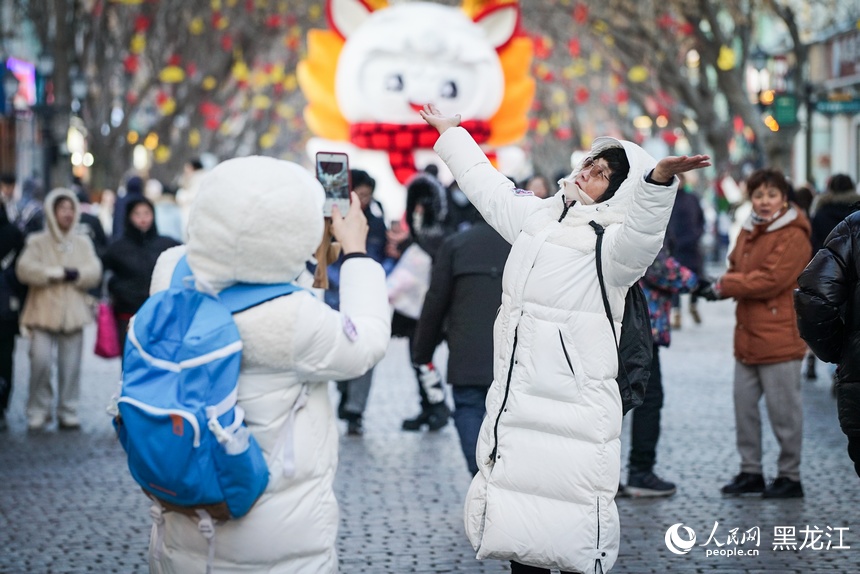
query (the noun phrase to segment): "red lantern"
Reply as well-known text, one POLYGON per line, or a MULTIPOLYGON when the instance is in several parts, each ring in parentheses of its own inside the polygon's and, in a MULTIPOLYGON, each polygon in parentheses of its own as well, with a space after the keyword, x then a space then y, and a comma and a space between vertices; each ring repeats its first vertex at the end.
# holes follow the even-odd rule
POLYGON ((134 31, 139 33, 144 32, 150 27, 151 21, 147 16, 142 15, 138 15, 135 19, 134 24, 134 31))
POLYGON ((179 66, 181 61, 181 57, 177 54, 173 54, 175 55, 170 56, 168 60, 168 65, 173 66, 179 66))
POLYGON ((220 43, 223 51, 228 52, 232 50, 233 43, 232 38, 229 34, 224 34, 221 38, 220 43))
POLYGON ((138 55, 130 54, 124 59, 123 64, 126 73, 130 74, 134 74, 138 71, 139 65, 138 55))
POLYGON ((586 24, 588 17, 588 5, 582 2, 579 2, 574 6, 573 17, 577 24, 586 24))
POLYGON ((585 87, 580 86, 575 92, 575 100, 577 104, 585 104, 589 100, 590 94, 589 90, 585 87))
POLYGON ((568 48, 569 52, 572 57, 579 57, 581 52, 581 48, 580 41, 576 38, 572 38, 568 43, 568 48))

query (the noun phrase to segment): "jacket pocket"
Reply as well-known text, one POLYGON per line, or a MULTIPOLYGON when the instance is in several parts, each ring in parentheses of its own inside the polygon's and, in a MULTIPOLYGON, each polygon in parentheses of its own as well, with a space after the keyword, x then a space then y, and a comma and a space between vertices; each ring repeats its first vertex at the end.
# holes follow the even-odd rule
POLYGON ((559 329, 558 332, 562 350, 564 355, 565 360, 570 370, 571 375, 575 377, 575 372, 571 360, 570 355, 566 347, 561 329, 559 329))

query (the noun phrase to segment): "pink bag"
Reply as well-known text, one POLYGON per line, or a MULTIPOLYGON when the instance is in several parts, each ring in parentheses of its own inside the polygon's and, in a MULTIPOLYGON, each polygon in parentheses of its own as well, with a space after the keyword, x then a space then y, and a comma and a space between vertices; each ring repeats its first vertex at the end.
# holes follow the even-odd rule
POLYGON ((120 357, 122 352, 119 346, 119 339, 115 320, 112 307, 110 303, 106 301, 100 301, 98 306, 97 319, 97 332, 94 353, 98 356, 109 359, 120 357))

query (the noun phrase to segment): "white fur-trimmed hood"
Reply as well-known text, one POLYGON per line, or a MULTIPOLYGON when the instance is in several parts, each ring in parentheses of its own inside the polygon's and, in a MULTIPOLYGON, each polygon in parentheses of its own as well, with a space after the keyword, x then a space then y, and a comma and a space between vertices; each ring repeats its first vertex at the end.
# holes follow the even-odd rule
POLYGON ((306 169, 295 163, 261 156, 253 156, 228 160, 218 165, 203 178, 189 217, 188 263, 197 277, 208 283, 217 291, 237 282, 264 283, 288 282, 296 279, 321 241, 324 224, 322 210, 324 199, 324 189, 306 169))

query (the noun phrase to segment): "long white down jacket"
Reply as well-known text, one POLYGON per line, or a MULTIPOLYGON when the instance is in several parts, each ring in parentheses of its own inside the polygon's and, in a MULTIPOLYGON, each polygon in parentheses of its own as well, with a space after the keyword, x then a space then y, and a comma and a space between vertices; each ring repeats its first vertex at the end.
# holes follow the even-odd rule
POLYGON ((631 166, 629 175, 610 201, 588 206, 576 202, 564 215, 565 191, 544 200, 515 191, 511 181, 495 170, 464 128, 446 130, 434 146, 466 194, 489 223, 513 245, 504 271, 502 305, 494 326, 494 379, 486 400, 487 415, 481 429, 476 453, 479 470, 469 489, 465 505, 465 528, 479 559, 494 558, 549 568, 590 573, 610 570, 618 556, 620 529, 614 498, 619 482, 620 462, 621 401, 616 381, 618 355, 603 306, 595 266, 595 232, 588 224, 591 219, 605 227, 602 265, 610 303, 619 330, 627 288, 642 276, 661 248, 677 187, 648 184, 645 179, 657 162, 637 145, 608 138, 597 138, 591 155, 608 146, 623 146, 631 166))
MULTIPOLYGON (((389 340, 390 318, 383 268, 370 258, 351 258, 342 265, 340 288, 340 312, 335 311, 306 290, 276 299, 234 315, 244 345, 237 403, 245 409, 247 425, 262 448, 270 473, 268 486, 247 516, 216 524, 213 573, 334 573, 339 569, 335 546, 339 515, 332 486, 337 466, 338 436, 326 382, 354 378, 364 373, 383 356, 389 340), (296 411, 292 436, 282 436, 285 423, 304 388, 309 391, 306 404, 296 411), (285 458, 293 458, 295 474, 286 477, 283 471, 285 458)), ((321 239, 323 228, 322 207, 324 192, 314 178, 298 165, 269 158, 255 157, 224 161, 203 179, 189 218, 188 262, 197 281, 218 291, 236 282, 272 283, 296 280, 321 239)), ((151 571, 184 574, 206 572, 208 545, 193 519, 177 513, 165 512, 163 548, 152 548, 151 571)), ((152 281, 152 292, 168 287, 175 264, 186 247, 176 247, 161 254, 152 281)), ((151 545, 156 545, 154 526, 151 545)))

